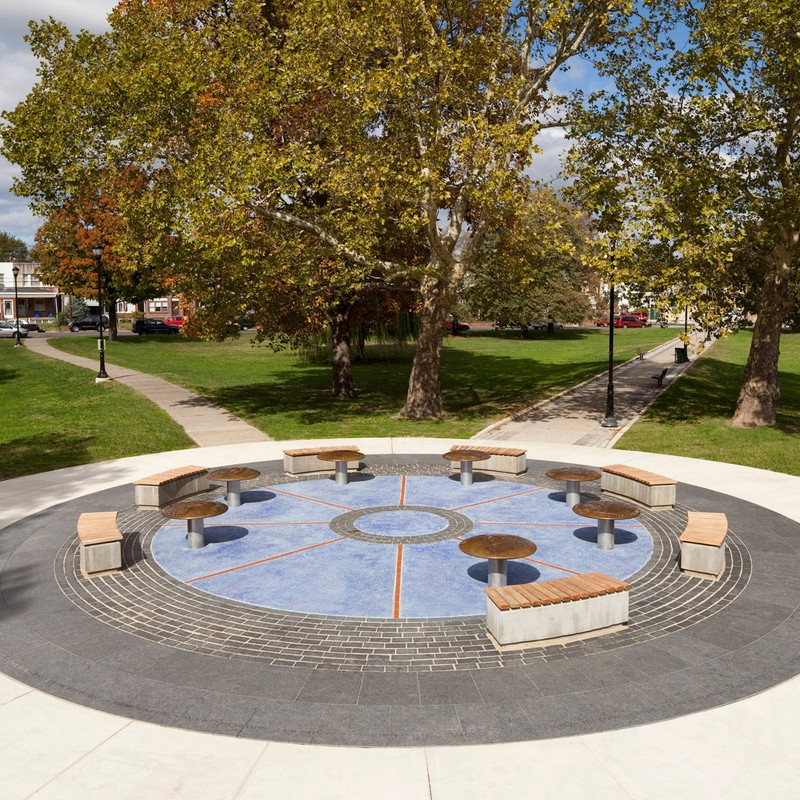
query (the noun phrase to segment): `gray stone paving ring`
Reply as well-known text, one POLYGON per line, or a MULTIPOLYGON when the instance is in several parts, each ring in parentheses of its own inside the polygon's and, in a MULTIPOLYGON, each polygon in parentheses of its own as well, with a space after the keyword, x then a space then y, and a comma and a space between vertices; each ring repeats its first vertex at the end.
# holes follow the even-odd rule
POLYGON ((459 513, 434 507, 409 505, 390 505, 388 506, 377 506, 345 513, 333 519, 330 523, 331 531, 341 536, 361 541, 383 544, 427 544, 454 538, 469 533, 473 527, 473 521, 459 513))

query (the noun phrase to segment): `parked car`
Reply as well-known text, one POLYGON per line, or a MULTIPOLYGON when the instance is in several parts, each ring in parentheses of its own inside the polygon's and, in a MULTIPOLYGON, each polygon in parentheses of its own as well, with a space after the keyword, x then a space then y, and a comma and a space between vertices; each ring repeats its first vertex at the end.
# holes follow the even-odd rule
MULTIPOLYGON (((83 330, 100 330, 100 316, 96 314, 90 314, 80 319, 72 322, 69 327, 72 332, 75 332, 83 330)), ((109 319, 107 315, 102 315, 102 325, 105 330, 109 327, 109 319)))
MULTIPOLYGON (((460 322, 456 322, 456 331, 465 331, 470 330, 470 325, 460 322)), ((452 332, 453 328, 453 323, 451 319, 445 322, 444 328, 449 332, 452 332)))
MULTIPOLYGON (((39 326, 37 322, 33 321, 24 321, 20 320, 19 323, 20 330, 26 329, 29 332, 43 332, 43 329, 39 326)), ((12 326, 16 327, 17 321, 14 319, 5 319, 4 321, 12 326)))
POLYGON ((609 319, 607 318, 603 318, 601 319, 597 319, 594 324, 598 327, 605 327, 609 325, 609 319))
MULTIPOLYGON (((528 327, 535 330, 547 330, 549 325, 548 321, 535 320, 529 323, 528 327)), ((562 330, 564 327, 563 323, 555 322, 551 324, 553 324, 553 330, 562 330)))
POLYGON ((649 314, 646 312, 630 312, 629 316, 637 317, 641 319, 647 323, 649 322, 649 314))
POLYGON ((614 328, 634 328, 645 327, 649 324, 644 320, 637 316, 629 315, 615 318, 614 323, 614 328))
POLYGON ((185 320, 183 316, 176 316, 165 319, 164 321, 166 324, 175 326, 179 327, 183 326, 185 320))
MULTIPOLYGON (((16 338, 17 332, 16 325, 12 325, 5 321, 0 320, 0 338, 16 338)), ((19 334, 20 338, 26 338, 28 335, 28 330, 21 325, 19 326, 19 334)))
POLYGON ((141 335, 161 334, 162 335, 177 335, 181 330, 180 326, 168 324, 162 320, 148 319, 141 319, 135 319, 132 328, 132 332, 141 335))

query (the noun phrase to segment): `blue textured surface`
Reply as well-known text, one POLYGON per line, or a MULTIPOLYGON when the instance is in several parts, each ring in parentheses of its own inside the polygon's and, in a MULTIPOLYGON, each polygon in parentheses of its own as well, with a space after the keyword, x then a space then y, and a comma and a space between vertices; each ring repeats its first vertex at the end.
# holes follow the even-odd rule
MULTIPOLYGON (((195 551, 187 548, 185 523, 164 524, 152 541, 152 553, 158 564, 177 579, 212 594, 260 606, 307 613, 363 617, 432 617, 482 614, 485 610, 486 562, 461 553, 456 539, 430 543, 384 544, 343 539, 329 529, 329 521, 348 511, 396 505, 426 506, 457 511, 476 524, 470 536, 485 533, 511 533, 534 540, 538 550, 532 557, 508 562, 509 584, 555 579, 576 572, 600 571, 624 579, 642 568, 652 552, 652 540, 646 529, 634 520, 617 523, 615 550, 603 552, 596 547, 596 528, 564 506, 563 493, 494 479, 476 481, 471 487, 462 487, 456 477, 361 476, 340 488, 329 478, 242 492, 242 505, 206 522, 206 547, 195 551)), ((357 529, 378 536, 421 536, 444 530, 446 520, 426 511, 381 511, 358 518, 357 529)))

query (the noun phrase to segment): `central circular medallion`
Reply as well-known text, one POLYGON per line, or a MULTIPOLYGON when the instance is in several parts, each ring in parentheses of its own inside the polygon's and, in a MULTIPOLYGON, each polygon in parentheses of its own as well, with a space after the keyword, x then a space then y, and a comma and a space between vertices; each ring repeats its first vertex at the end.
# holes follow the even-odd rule
POLYGON ((404 505, 376 507, 349 512, 333 519, 329 524, 332 532, 349 538, 368 542, 388 544, 425 544, 449 539, 466 534, 472 530, 473 524, 470 519, 459 513, 427 506, 404 505))

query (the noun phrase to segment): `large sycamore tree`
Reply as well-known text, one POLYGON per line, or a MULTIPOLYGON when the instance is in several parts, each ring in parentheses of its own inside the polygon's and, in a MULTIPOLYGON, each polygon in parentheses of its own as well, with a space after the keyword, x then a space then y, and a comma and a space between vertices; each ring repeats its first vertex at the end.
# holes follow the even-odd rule
POLYGON ((123 0, 112 15, 109 35, 72 37, 56 22, 33 26, 30 41, 42 64, 39 83, 27 100, 6 117, 5 154, 23 168, 17 191, 45 204, 89 168, 134 163, 163 184, 175 232, 203 250, 204 241, 238 236, 236 229, 217 230, 212 222, 236 208, 238 220, 270 220, 325 246, 338 264, 346 264, 351 285, 416 285, 419 295, 421 330, 402 417, 435 419, 444 413, 439 378, 443 323, 457 288, 472 269, 486 235, 502 224, 513 224, 540 119, 554 102, 548 90, 553 75, 571 60, 610 45, 627 21, 627 3, 565 0, 529 2, 490 0, 305 0, 301 2, 250 0, 123 0), (387 238, 402 243, 394 250, 386 247, 387 238))
POLYGON ((795 0, 774 0, 768 4, 746 0, 709 0, 703 3, 669 1, 652 6, 652 47, 614 53, 605 67, 615 81, 615 89, 595 95, 590 112, 575 117, 583 137, 572 156, 576 195, 600 212, 611 206, 625 221, 626 240, 643 242, 646 253, 639 276, 653 287, 676 292, 714 328, 725 321, 732 307, 755 303, 757 314, 752 344, 732 424, 741 427, 775 424, 779 400, 778 365, 781 326, 790 310, 800 236, 800 29, 795 0), (665 32, 677 23, 676 34, 687 40, 683 49, 673 46, 665 32), (596 188, 605 186, 614 189, 607 197, 596 188))

